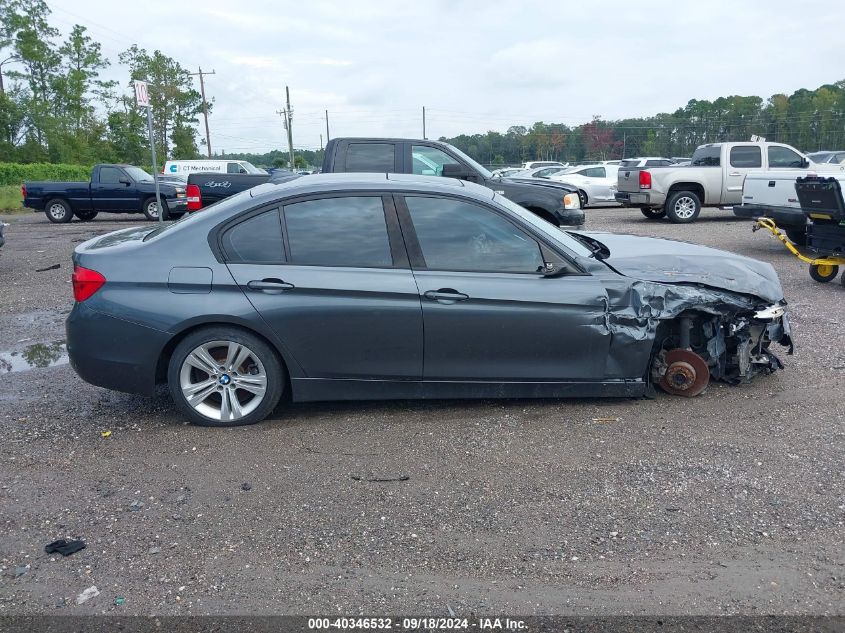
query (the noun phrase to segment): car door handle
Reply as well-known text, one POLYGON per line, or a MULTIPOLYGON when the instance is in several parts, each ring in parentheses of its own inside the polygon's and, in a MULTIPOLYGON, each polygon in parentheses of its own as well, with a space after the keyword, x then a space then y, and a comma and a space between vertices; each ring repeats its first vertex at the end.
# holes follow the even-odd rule
POLYGON ((740 172, 733 172, 729 173, 729 176, 739 176, 744 175, 740 172))
POLYGON ((423 296, 430 300, 452 302, 463 301, 469 299, 469 296, 450 288, 442 288, 438 290, 430 290, 425 292, 423 296))
POLYGON ((295 286, 280 279, 270 278, 266 278, 261 280, 252 280, 247 283, 247 288, 254 290, 258 290, 270 294, 281 294, 283 291, 295 288, 295 286))

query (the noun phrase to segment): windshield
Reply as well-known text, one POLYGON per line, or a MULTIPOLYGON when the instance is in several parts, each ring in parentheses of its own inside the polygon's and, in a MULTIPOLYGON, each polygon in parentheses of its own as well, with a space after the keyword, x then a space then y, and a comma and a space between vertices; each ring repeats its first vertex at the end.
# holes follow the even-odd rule
POLYGON ((807 154, 808 159, 815 163, 824 163, 828 161, 833 154, 833 152, 814 152, 816 153, 807 154))
POLYGON ((505 197, 496 193, 492 199, 513 212, 539 230, 553 241, 559 244, 572 253, 582 257, 587 257, 593 254, 591 250, 558 227, 541 218, 505 197))
POLYGON ((453 153, 456 154, 466 162, 470 166, 481 174, 485 179, 489 179, 493 177, 492 173, 467 155, 452 145, 448 146, 453 153))
POLYGON ((136 182, 153 182, 153 177, 142 169, 137 167, 131 166, 122 167, 128 175, 136 182))

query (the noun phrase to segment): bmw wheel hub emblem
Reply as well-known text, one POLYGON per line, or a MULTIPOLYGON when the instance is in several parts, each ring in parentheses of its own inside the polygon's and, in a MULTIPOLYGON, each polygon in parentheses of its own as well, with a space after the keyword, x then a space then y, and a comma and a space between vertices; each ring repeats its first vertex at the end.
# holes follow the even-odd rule
POLYGON ((231 382, 231 377, 227 374, 222 374, 219 379, 219 383, 224 386, 227 385, 231 382))

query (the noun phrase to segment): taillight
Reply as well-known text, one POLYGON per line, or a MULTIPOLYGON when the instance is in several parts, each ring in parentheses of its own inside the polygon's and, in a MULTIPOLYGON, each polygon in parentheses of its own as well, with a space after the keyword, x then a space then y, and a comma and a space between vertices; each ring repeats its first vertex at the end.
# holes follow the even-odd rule
POLYGON ((26 199, 27 192, 26 190, 26 186, 27 185, 23 184, 21 186, 21 194, 23 199, 26 199))
POLYGON ((639 171, 639 187, 641 190, 646 189, 651 189, 652 183, 652 178, 650 172, 646 171, 639 171))
POLYGON ((194 211, 202 208, 202 200, 199 186, 195 184, 188 184, 186 189, 187 203, 187 207, 189 211, 194 211))
POLYGON ((107 282, 103 275, 96 271, 76 265, 72 277, 72 283, 74 298, 76 302, 82 302, 88 299, 94 294, 107 282))

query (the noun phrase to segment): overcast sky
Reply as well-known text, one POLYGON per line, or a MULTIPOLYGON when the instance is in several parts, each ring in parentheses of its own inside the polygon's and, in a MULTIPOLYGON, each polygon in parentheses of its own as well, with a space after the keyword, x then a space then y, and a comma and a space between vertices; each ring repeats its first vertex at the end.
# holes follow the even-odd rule
POLYGON ((842 43, 845 3, 841 0, 811 1, 750 0, 578 1, 531 0, 479 2, 467 0, 296 2, 193 0, 150 0, 128 4, 111 0, 47 0, 53 10, 52 23, 66 32, 74 22, 85 25, 114 63, 107 76, 126 82, 129 70, 117 64, 117 55, 134 43, 149 50, 159 49, 189 68, 217 71, 206 79, 207 96, 215 101, 210 121, 212 146, 214 150, 262 152, 286 146, 281 117, 274 113, 283 107, 285 85, 290 85, 295 147, 318 148, 325 131, 324 111, 328 108, 331 136, 368 135, 422 136, 422 106, 426 106, 428 138, 506 129, 510 125, 540 121, 579 124, 597 114, 610 119, 672 111, 693 99, 711 99, 734 94, 768 96, 845 80, 842 43))

